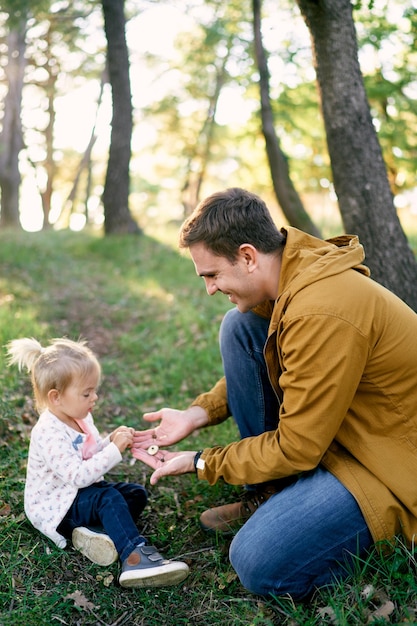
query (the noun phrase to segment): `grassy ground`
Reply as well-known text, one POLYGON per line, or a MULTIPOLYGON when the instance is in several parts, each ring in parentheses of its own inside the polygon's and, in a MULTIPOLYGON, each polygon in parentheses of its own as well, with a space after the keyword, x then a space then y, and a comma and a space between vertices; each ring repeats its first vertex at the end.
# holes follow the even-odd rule
MULTIPOLYGON (((211 487, 192 476, 165 479, 150 490, 150 504, 143 518, 143 533, 167 556, 187 560, 192 571, 189 577, 180 587, 152 590, 124 590, 117 585, 118 564, 105 568, 94 565, 71 548, 62 552, 31 527, 23 513, 23 492, 29 433, 36 420, 28 378, 5 366, 4 349, 0 350, 0 626, 41 626, 45 624, 134 626, 223 625, 295 625, 391 623, 417 623, 417 587, 414 555, 399 542, 385 558, 372 553, 367 562, 359 562, 348 580, 333 591, 322 590, 307 604, 295 604, 287 598, 276 601, 253 596, 241 587, 227 559, 229 540, 205 535, 198 527, 198 516, 206 507, 236 498, 236 489, 223 485, 211 487)), ((191 262, 178 254, 172 246, 150 236, 102 239, 92 234, 59 232, 29 234, 0 232, 0 347, 16 336, 35 336, 42 341, 64 335, 74 338, 85 337, 102 361, 104 378, 94 418, 104 433, 123 423, 142 427, 141 413, 164 405, 184 408, 200 391, 208 389, 222 373, 217 340, 219 321, 230 303, 224 298, 207 298, 202 281, 195 276, 191 262)), ((231 420, 218 427, 200 431, 182 446, 189 449, 226 443, 237 436, 231 420)), ((125 455, 123 463, 112 471, 110 478, 148 483, 149 470, 125 455)))

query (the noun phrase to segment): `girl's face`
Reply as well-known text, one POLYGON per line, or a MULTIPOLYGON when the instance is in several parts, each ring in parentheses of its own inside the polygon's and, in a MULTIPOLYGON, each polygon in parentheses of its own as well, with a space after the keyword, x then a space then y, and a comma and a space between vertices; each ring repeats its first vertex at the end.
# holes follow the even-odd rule
POLYGON ((57 393, 54 405, 51 409, 54 414, 59 418, 64 420, 68 418, 76 420, 85 418, 89 412, 92 412, 98 397, 97 390, 99 382, 99 378, 98 374, 93 373, 80 380, 76 380, 61 393, 57 393))

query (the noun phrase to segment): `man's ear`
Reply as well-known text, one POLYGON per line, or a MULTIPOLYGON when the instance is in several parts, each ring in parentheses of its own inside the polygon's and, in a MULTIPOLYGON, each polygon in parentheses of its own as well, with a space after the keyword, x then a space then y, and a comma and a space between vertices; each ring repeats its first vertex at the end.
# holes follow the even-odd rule
POLYGON ((249 272, 251 272, 257 267, 258 261, 258 252, 256 248, 250 244, 246 243, 239 246, 239 253, 241 257, 246 265, 249 272))
POLYGON ((48 400, 51 404, 56 406, 59 404, 60 400, 60 393, 59 391, 55 389, 51 389, 48 393, 48 400))

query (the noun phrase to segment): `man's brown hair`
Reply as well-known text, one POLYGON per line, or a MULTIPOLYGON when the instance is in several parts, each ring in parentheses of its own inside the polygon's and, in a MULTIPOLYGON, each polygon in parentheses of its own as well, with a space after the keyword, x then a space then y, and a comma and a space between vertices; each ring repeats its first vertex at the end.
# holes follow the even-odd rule
POLYGON ((179 248, 187 248, 197 243, 202 243, 215 254, 226 258, 232 262, 236 260, 238 249, 242 244, 247 243, 252 245, 259 251, 265 253, 272 253, 283 248, 285 241, 284 235, 278 230, 264 201, 255 194, 240 188, 230 188, 224 191, 217 192, 209 196, 201 202, 183 224, 180 231, 179 248))

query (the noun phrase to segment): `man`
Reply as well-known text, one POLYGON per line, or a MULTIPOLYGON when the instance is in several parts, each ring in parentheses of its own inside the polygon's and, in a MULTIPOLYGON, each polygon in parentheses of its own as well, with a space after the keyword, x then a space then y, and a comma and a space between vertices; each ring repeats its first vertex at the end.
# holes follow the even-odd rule
POLYGON ((189 249, 197 274, 204 279, 208 295, 223 292, 236 307, 227 313, 220 328, 220 343, 225 375, 212 390, 199 396, 185 412, 166 408, 143 416, 150 422, 159 421, 157 428, 135 433, 134 455, 153 468, 152 485, 164 476, 196 471, 198 478, 213 484, 222 479, 231 484, 248 486, 247 500, 207 511, 200 516, 204 528, 221 531, 244 521, 230 545, 230 560, 245 588, 260 595, 292 595, 296 600, 308 597, 317 587, 347 575, 352 555, 362 556, 375 541, 389 539, 401 532, 410 543, 417 530, 417 315, 397 297, 369 277, 369 271, 362 263, 365 255, 357 237, 348 235, 325 242, 292 228, 277 230, 263 200, 245 190, 234 188, 209 196, 181 226, 180 247, 189 249), (159 449, 180 441, 196 429, 221 422, 232 414, 237 423, 242 440, 220 447, 197 451, 175 452, 159 449))

